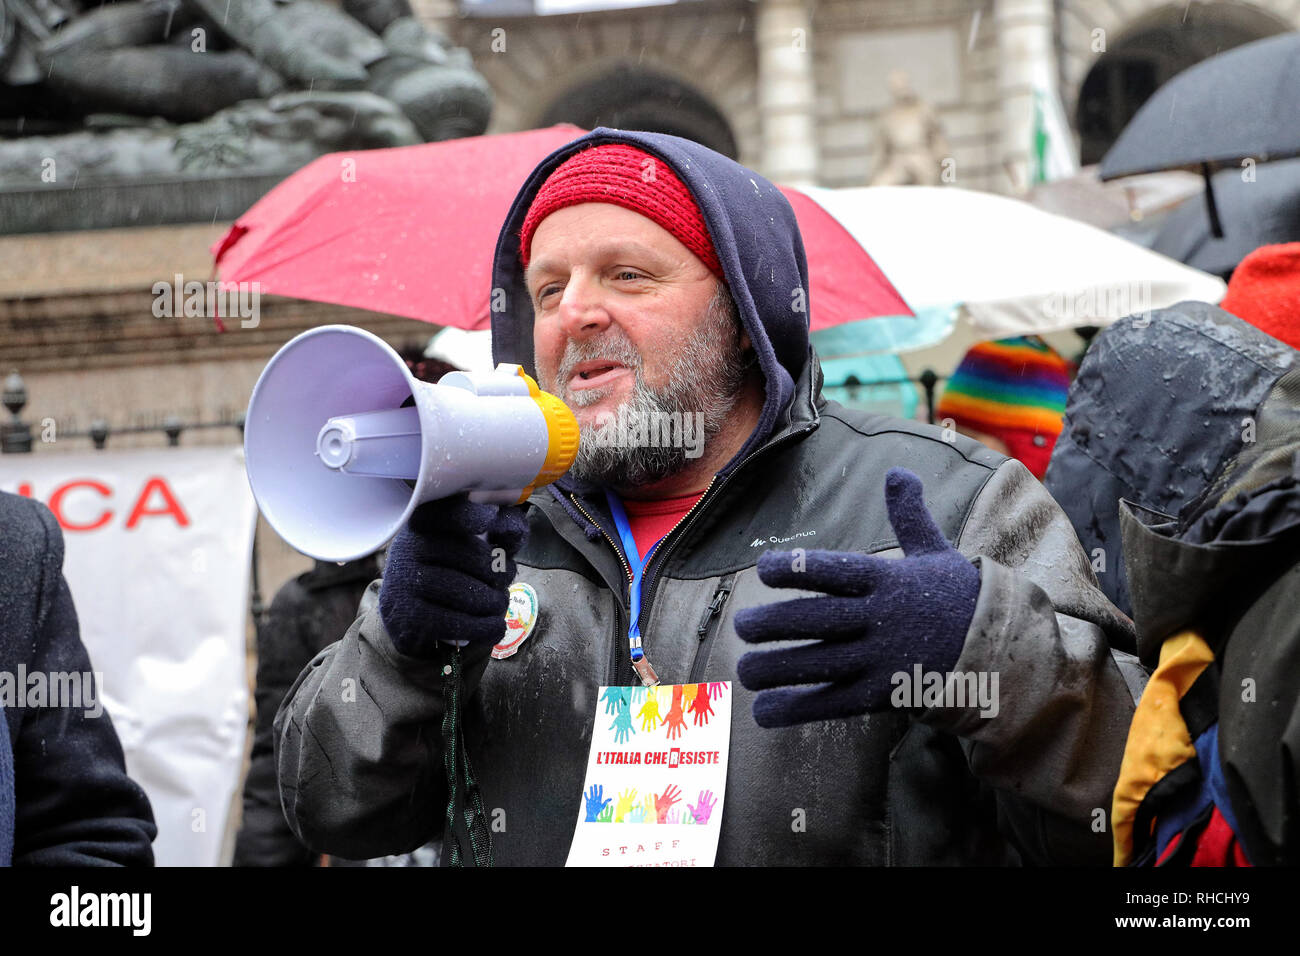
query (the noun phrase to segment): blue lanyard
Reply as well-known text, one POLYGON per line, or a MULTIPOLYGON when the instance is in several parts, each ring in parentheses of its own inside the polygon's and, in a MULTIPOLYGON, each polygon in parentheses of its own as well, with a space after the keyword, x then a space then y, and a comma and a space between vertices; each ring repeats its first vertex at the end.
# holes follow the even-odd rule
MULTIPOLYGON (((644 660, 639 622, 642 583, 644 566, 623 505, 619 497, 606 489, 605 493, 632 575, 629 591, 629 617, 628 640, 631 659, 641 679, 646 680, 646 670, 652 678, 654 672, 648 668, 648 662, 642 667, 636 667, 644 660)), ((652 544, 650 551, 655 550, 652 544)))

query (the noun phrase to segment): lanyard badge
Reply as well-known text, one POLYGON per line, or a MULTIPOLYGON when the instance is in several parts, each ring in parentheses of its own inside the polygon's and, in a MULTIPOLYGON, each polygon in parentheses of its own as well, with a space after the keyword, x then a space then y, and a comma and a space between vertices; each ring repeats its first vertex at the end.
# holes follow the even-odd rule
POLYGON ((589 757, 567 866, 707 866, 715 863, 723 818, 729 751, 732 695, 729 681, 645 687, 601 687, 595 703, 589 757))
POLYGON ((641 589, 644 566, 624 508, 620 499, 606 489, 606 496, 632 575, 629 591, 629 623, 628 634, 629 652, 632 666, 644 686, 651 687, 659 685, 659 679, 644 653, 639 625, 639 616, 641 605, 641 589))

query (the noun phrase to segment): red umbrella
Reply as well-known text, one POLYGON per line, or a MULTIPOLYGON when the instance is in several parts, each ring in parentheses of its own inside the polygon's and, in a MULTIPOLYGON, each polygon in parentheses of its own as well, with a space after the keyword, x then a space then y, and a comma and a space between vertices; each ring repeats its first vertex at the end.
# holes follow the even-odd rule
POLYGON ((261 292, 355 307, 468 329, 488 328, 492 257, 498 236, 514 197, 538 161, 584 132, 575 126, 565 125, 519 133, 462 138, 416 146, 326 154, 286 178, 241 216, 212 250, 223 283, 259 282, 261 292))
POLYGON ((780 187, 794 211, 804 243, 810 281, 811 331, 874 317, 899 315, 912 316, 912 311, 892 284, 857 240, 834 218, 812 199, 792 187, 780 187))
MULTIPOLYGON (((356 307, 466 329, 488 328, 492 260, 501 226, 520 187, 540 160, 584 131, 565 125, 526 132, 467 138, 406 147, 324 155, 291 175, 250 208, 212 248, 223 285, 256 281, 264 293, 356 307)), ((802 231, 811 272, 812 329, 880 315, 912 314, 904 302, 860 245, 821 207, 793 189, 782 189, 794 207, 802 231)))

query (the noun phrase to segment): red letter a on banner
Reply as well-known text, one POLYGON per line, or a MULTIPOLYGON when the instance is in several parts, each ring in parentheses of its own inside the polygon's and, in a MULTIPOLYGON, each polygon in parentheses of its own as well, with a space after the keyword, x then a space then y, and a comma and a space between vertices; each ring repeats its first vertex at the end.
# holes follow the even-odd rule
POLYGON ((163 478, 153 477, 146 482, 126 523, 127 530, 133 529, 141 517, 171 514, 181 528, 188 526, 189 520, 163 478), (156 490, 161 494, 166 502, 162 508, 149 508, 145 506, 151 493, 156 490))

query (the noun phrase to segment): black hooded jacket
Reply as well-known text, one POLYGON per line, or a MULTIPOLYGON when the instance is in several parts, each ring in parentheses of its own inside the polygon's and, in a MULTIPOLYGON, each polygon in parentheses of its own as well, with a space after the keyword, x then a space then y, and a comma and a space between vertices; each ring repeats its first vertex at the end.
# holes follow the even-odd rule
POLYGON ((310 866, 315 860, 313 853, 296 838, 283 817, 275 777, 273 719, 285 695, 304 666, 323 649, 339 639, 355 619, 358 605, 367 585, 380 571, 376 555, 339 565, 317 560, 315 568, 287 582, 277 593, 257 633, 256 718, 250 764, 243 791, 243 814, 234 849, 233 866, 310 866))
MULTIPOLYGON (((762 422, 684 520, 660 543, 647 567, 640 614, 644 648, 664 684, 735 680, 737 659, 747 650, 732 626, 739 609, 801 595, 763 586, 754 568, 764 549, 802 547, 899 555, 884 507, 884 477, 890 466, 908 467, 923 480, 927 505, 946 536, 981 568, 981 593, 957 670, 1001 674, 1000 710, 986 719, 974 707, 933 708, 914 719, 901 711, 775 730, 758 728, 750 714, 754 695, 733 682, 731 745, 718 864, 903 864, 1109 861, 1109 835, 1094 829, 1098 808, 1107 808, 1142 671, 1122 647, 1132 647, 1131 624, 1101 596, 1069 522, 1023 466, 960 436, 951 441, 929 426, 849 410, 822 398, 820 366, 808 343, 808 314, 795 307, 808 283, 802 245, 790 206, 768 180, 692 142, 666 135, 598 129, 547 157, 520 191, 499 240, 493 280, 506 305, 493 322, 494 358, 533 370, 532 313, 519 262, 518 232, 534 193, 550 172, 577 149, 603 142, 630 142, 669 164, 691 191, 702 211, 765 380, 762 422)), ((634 685, 627 644, 628 578, 603 495, 564 478, 529 498, 530 535, 518 557, 518 578, 535 588, 540 604, 535 631, 514 657, 489 660, 488 647, 467 647, 466 746, 495 825, 492 836, 498 864, 563 864, 577 819, 599 685, 634 685)), ((276 719, 281 795, 289 822, 309 845, 350 857, 410 849, 440 831, 446 799, 439 733, 443 660, 413 660, 396 652, 377 612, 371 611, 303 673, 276 719), (343 681, 359 676, 367 695, 341 704, 343 681)))
MULTIPOLYGON (((1065 430, 1048 470, 1048 485, 1065 505, 1087 546, 1106 547, 1112 559, 1100 579, 1126 603, 1131 602, 1141 661, 1155 669, 1166 641, 1193 633, 1214 656, 1180 697, 1178 716, 1192 739, 1214 733, 1219 767, 1200 766, 1200 754, 1150 784, 1139 761, 1120 792, 1142 796, 1133 831, 1133 860, 1154 859, 1157 841, 1148 835, 1150 819, 1178 818, 1209 779, 1222 775, 1230 819, 1252 865, 1300 863, 1300 667, 1300 353, 1216 306, 1186 302, 1144 316, 1124 318, 1099 336, 1085 359, 1069 400, 1065 430), (1123 561, 1115 560, 1121 537, 1123 561)), ((1144 753, 1151 730, 1135 728, 1134 753, 1144 753)), ((1196 841, 1182 841, 1189 855, 1196 841)))
POLYGON ((1123 498, 1140 507, 1173 516, 1203 493, 1224 464, 1241 448, 1243 436, 1249 436, 1255 412, 1278 377, 1293 365, 1295 350, 1215 306, 1190 300, 1145 316, 1126 317, 1099 335, 1085 356, 1068 396, 1066 416, 1043 482, 1072 522, 1097 574, 1101 589, 1120 611, 1133 614, 1127 572, 1122 557, 1118 502, 1123 498))

